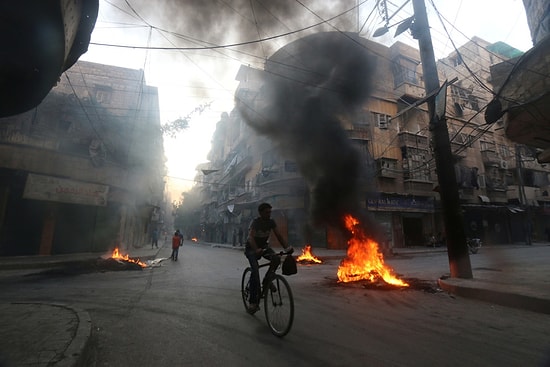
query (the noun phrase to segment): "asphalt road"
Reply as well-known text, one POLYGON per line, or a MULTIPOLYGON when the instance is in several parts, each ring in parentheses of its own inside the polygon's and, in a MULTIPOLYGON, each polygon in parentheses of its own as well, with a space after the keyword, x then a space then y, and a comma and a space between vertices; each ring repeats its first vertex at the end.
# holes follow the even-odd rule
MULTIPOLYGON (((366 287, 364 283, 345 285, 336 282, 337 259, 328 260, 322 265, 299 266, 299 274, 287 278, 295 296, 296 313, 293 328, 285 338, 277 338, 270 333, 262 311, 251 317, 244 310, 240 295, 241 274, 247 264, 242 252, 221 248, 214 248, 188 244, 182 248, 178 262, 166 260, 158 267, 137 271, 112 271, 83 273, 66 271, 44 273, 2 272, 0 276, 0 301, 45 301, 72 304, 89 312, 93 325, 91 366, 349 366, 425 366, 429 365, 462 366, 547 366, 550 361, 550 316, 451 296, 437 289, 436 279, 449 271, 446 253, 387 260, 398 275, 415 283, 414 289, 396 290, 385 287, 366 287)), ((472 262, 479 267, 493 260, 481 254, 472 262)), ((162 249, 159 256, 169 257, 170 250, 162 249)))

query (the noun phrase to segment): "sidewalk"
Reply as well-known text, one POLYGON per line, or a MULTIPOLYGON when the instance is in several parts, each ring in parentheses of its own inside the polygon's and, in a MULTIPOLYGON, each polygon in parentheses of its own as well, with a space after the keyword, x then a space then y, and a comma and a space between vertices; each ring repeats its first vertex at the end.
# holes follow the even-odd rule
MULTIPOLYGON (((0 328, 2 335, 0 342, 0 367, 25 366, 45 366, 66 367, 86 365, 88 340, 91 334, 92 322, 87 312, 68 305, 35 302, 31 303, 0 303, 0 328)), ((437 280, 441 289, 456 295, 546 314, 550 313, 550 246, 546 244, 536 244, 531 247, 541 247, 545 256, 534 263, 519 259, 507 259, 506 269, 475 268, 473 279, 441 278, 437 280)), ((0 271, 54 267, 69 263, 96 259, 102 255, 89 253, 71 255, 0 258, 0 271)), ((404 248, 394 250, 396 258, 411 256, 430 256, 447 251, 443 248, 404 248)), ((160 249, 152 249, 147 246, 139 249, 122 249, 121 253, 145 261, 155 259, 160 249)), ((323 259, 343 259, 346 255, 346 251, 314 248, 314 254, 323 259)), ((197 243, 197 245, 227 248, 243 252, 243 247, 211 243, 197 243)), ((295 256, 301 255, 301 248, 295 248, 295 256)), ((491 251, 490 247, 481 250, 491 251)), ((109 257, 110 253, 102 256, 109 257)))
MULTIPOLYGON (((91 335, 92 325, 91 319, 88 313, 71 305, 36 302, 0 302, 0 329, 2 333, 0 340, 0 367, 17 367, 21 366, 44 367, 64 367, 87 366, 88 352, 88 342, 91 335)), ((35 271, 41 269, 54 268, 64 265, 102 258, 108 258, 111 254, 84 253, 80 254, 49 256, 25 256, 6 258, 0 258, 0 271, 6 271, 27 269, 35 271)), ((155 259, 160 249, 144 247, 139 249, 121 250, 122 254, 145 261, 155 259)))

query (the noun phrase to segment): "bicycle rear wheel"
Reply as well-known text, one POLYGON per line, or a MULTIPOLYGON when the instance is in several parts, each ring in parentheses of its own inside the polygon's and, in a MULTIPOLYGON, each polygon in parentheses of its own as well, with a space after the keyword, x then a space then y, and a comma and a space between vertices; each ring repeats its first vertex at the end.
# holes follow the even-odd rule
POLYGON ((268 325, 273 334, 279 337, 285 336, 290 330, 293 322, 294 312, 294 303, 291 289, 288 283, 284 277, 276 273, 271 280, 265 287, 264 306, 265 314, 268 325), (275 285, 272 288, 271 284, 275 285))
POLYGON ((246 311, 250 313, 249 297, 250 295, 250 281, 252 273, 252 271, 250 267, 249 267, 244 270, 241 283, 241 291, 243 303, 246 311))

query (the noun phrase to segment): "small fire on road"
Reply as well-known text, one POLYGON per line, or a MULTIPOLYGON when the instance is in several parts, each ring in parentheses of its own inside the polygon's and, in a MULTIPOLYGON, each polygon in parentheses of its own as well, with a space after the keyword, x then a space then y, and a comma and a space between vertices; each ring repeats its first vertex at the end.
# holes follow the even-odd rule
POLYGON ((347 256, 341 262, 338 269, 337 274, 339 282, 353 282, 361 280, 367 280, 374 283, 381 280, 390 285, 402 287, 407 287, 410 285, 393 275, 393 270, 384 263, 384 259, 382 254, 379 250, 379 244, 372 239, 368 238, 357 219, 350 215, 345 215, 345 225, 352 236, 348 243, 347 256))
POLYGON ((134 259, 129 257, 128 254, 124 255, 120 253, 118 248, 115 248, 112 253, 111 258, 119 261, 134 263, 139 265, 143 268, 147 267, 147 265, 138 259, 134 259))
POLYGON ((322 263, 322 260, 321 260, 314 255, 313 254, 311 250, 311 245, 306 245, 302 250, 302 254, 298 257, 295 259, 299 262, 310 263, 322 263))

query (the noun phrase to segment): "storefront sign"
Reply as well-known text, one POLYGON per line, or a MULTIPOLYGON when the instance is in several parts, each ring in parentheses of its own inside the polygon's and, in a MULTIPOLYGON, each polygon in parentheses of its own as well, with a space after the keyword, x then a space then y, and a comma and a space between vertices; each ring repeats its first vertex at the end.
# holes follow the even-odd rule
POLYGON ((426 212, 434 212, 434 199, 431 197, 397 195, 396 195, 381 194, 380 196, 367 197, 367 209, 373 211, 403 211, 426 212))
POLYGON ((29 173, 23 194, 23 198, 85 205, 106 206, 110 186, 81 182, 72 180, 34 174, 29 173))

